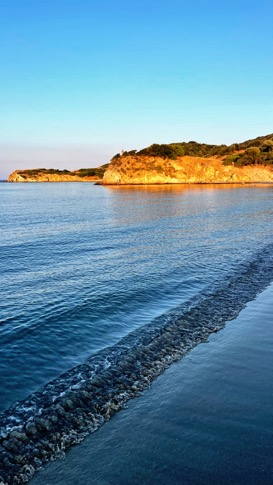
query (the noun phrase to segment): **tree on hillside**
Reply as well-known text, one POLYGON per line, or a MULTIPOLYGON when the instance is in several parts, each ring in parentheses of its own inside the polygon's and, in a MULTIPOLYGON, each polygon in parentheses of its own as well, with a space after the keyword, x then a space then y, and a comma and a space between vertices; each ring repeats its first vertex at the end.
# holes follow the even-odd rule
POLYGON ((247 149, 246 149, 244 154, 243 155, 240 159, 241 163, 245 164, 243 165, 251 164, 255 164, 259 163, 261 153, 259 148, 257 147, 251 147, 247 149))
POLYGON ((269 152, 273 152, 273 139, 268 139, 270 140, 267 140, 262 144, 261 149, 262 151, 267 153, 269 152))

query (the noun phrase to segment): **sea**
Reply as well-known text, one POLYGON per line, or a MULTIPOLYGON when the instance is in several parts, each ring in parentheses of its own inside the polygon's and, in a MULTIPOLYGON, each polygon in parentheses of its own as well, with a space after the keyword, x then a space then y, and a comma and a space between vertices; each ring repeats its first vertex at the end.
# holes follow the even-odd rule
POLYGON ((97 186, 91 183, 44 183, 0 184, 0 289, 0 453, 0 483, 25 483, 40 469, 32 481, 37 484, 138 485, 245 483, 272 484, 273 437, 271 432, 273 413, 272 377, 273 311, 273 185, 238 185, 97 186))

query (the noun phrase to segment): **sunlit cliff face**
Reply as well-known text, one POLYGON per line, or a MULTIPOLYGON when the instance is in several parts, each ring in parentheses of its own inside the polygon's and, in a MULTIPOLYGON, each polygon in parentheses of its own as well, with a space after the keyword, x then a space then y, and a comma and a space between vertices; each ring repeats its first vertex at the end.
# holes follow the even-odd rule
POLYGON ((105 173, 102 182, 104 185, 111 184, 117 185, 122 184, 150 184, 195 183, 242 183, 265 182, 273 182, 273 173, 272 169, 261 165, 250 165, 243 167, 235 167, 232 165, 223 165, 222 160, 212 158, 190 157, 192 156, 179 157, 175 160, 144 156, 133 155, 135 156, 124 156, 112 161, 105 173))
POLYGON ((76 175, 71 174, 49 174, 41 172, 39 173, 33 174, 22 171, 14 171, 8 178, 8 182, 22 182, 20 183, 29 182, 79 182, 98 181, 100 177, 94 176, 81 177, 76 175))

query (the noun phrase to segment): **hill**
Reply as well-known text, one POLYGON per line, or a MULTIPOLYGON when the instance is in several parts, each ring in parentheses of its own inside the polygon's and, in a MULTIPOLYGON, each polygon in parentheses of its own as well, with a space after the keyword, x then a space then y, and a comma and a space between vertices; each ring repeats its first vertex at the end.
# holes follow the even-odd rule
POLYGON ((73 171, 53 169, 48 169, 42 168, 23 170, 17 170, 12 173, 8 178, 8 182, 84 182, 97 181, 102 179, 108 164, 106 164, 96 168, 86 168, 73 171))
POLYGON ((134 150, 115 155, 112 159, 102 179, 102 184, 146 184, 169 183, 232 183, 273 182, 273 134, 240 143, 236 143, 229 146, 225 145, 211 145, 192 141, 188 142, 165 144, 154 144, 139 151, 134 150))

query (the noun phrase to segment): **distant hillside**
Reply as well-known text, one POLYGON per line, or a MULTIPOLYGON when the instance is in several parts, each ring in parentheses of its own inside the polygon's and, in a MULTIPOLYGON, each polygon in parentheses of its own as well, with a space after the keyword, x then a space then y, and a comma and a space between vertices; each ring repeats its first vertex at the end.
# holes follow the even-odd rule
POLYGON ((255 182, 273 182, 273 134, 240 143, 236 143, 229 146, 225 145, 211 145, 192 141, 188 142, 165 144, 154 144, 139 151, 134 150, 115 155, 104 175, 102 184, 142 184, 165 183, 229 183, 242 182, 246 183, 255 182))
POLYGON ((35 169, 19 170, 14 171, 8 178, 8 182, 80 182, 97 181, 102 179, 105 172, 109 164, 105 164, 97 168, 88 168, 80 169, 75 171, 52 169, 39 168, 35 169))

